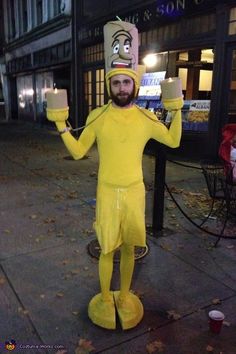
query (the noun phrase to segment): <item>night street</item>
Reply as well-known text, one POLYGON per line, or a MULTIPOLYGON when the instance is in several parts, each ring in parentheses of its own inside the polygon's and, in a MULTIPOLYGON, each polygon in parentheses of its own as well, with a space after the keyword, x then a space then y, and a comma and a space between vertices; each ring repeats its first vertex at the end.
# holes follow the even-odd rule
MULTIPOLYGON (((92 227, 95 211, 98 158, 96 147, 92 148, 87 157, 77 162, 71 159, 55 129, 21 122, 0 122, 0 193, 1 197, 0 214, 0 296, 1 307, 0 342, 0 353, 8 352, 4 343, 14 340, 16 344, 15 353, 37 353, 80 354, 91 353, 124 354, 164 353, 169 354, 235 354, 236 342, 235 336, 236 322, 235 316, 236 306, 236 239, 221 239, 216 249, 214 245, 217 238, 202 231, 189 222, 173 203, 167 191, 165 195, 164 229, 155 236, 147 235, 148 251, 144 257, 137 257, 132 289, 140 298, 144 306, 144 318, 138 326, 123 332, 118 321, 116 330, 105 330, 94 325, 88 318, 87 307, 90 300, 99 291, 98 260, 87 251, 96 237, 92 227), (213 309, 224 312, 225 318, 220 335, 211 333, 208 326, 208 312, 213 309)), ((209 210, 210 200, 205 181, 197 163, 185 162, 196 168, 186 168, 168 161, 166 173, 166 182, 173 194, 189 217, 199 224, 209 210)), ((146 224, 152 226, 154 163, 154 158, 144 154, 143 166, 146 189, 146 224)), ((217 234, 221 228, 223 215, 207 220, 205 228, 217 234)), ((119 283, 119 262, 116 262, 112 289, 117 290, 119 283)), ((231 219, 225 231, 225 235, 234 236, 235 225, 231 219)))

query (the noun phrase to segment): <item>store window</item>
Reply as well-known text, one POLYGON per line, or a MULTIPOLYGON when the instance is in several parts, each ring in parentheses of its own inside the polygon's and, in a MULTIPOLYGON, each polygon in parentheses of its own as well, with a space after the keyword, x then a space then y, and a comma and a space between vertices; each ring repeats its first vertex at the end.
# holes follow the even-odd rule
POLYGON ((236 50, 235 48, 232 52, 232 63, 231 78, 230 82, 229 101, 228 111, 229 121, 231 123, 236 123, 236 50))
POLYGON ((104 69, 99 69, 97 70, 96 71, 96 106, 98 107, 103 105, 104 103, 104 69))
POLYGON ((231 9, 230 14, 229 29, 228 33, 230 34, 228 35, 232 35, 236 34, 236 7, 235 7, 231 9))
POLYGON ((84 114, 85 116, 94 108, 102 106, 104 103, 104 88, 105 90, 104 76, 105 76, 103 68, 99 68, 97 69, 89 70, 84 72, 84 87, 85 101, 84 114))
POLYGON ((88 47, 83 50, 83 56, 82 54, 83 60, 83 64, 86 64, 94 62, 103 61, 104 59, 104 44, 102 43, 88 47))
POLYGON ((198 131, 206 131, 208 128, 208 121, 209 117, 212 83, 213 66, 214 58, 214 54, 212 49, 195 49, 179 53, 177 63, 176 61, 177 74, 181 79, 183 88, 184 100, 184 106, 182 111, 183 125, 183 130, 198 131))
POLYGON ((62 1, 60 0, 49 0, 48 3, 48 18, 50 19, 56 16, 58 16, 61 12, 61 7, 63 7, 62 1))
MULTIPOLYGON (((197 48, 179 52, 176 51, 159 53, 154 53, 156 60, 155 66, 146 69, 147 73, 157 74, 162 72, 166 73, 167 77, 171 77, 176 76, 180 77, 182 84, 184 100, 184 107, 182 111, 183 123, 183 130, 206 131, 208 128, 208 123, 210 108, 212 84, 212 80, 214 56, 212 48, 201 49, 197 48)), ((149 102, 149 109, 151 104, 157 114, 161 105, 157 98, 155 102, 149 102)), ((165 115, 163 119, 165 120, 165 115)))
POLYGON ((85 115, 87 115, 92 109, 92 72, 91 70, 89 71, 84 72, 84 85, 85 103, 85 115))
POLYGON ((213 68, 214 55, 212 49, 198 49, 196 50, 191 50, 186 52, 182 52, 178 54, 178 58, 176 63, 177 67, 177 74, 181 79, 183 87, 184 95, 185 99, 210 99, 211 95, 212 78, 213 68))
POLYGON ((51 72, 46 72, 42 73, 36 74, 36 112, 38 120, 43 120, 40 118, 44 117, 43 118, 45 117, 46 105, 46 93, 48 90, 53 88, 53 73, 51 72))
POLYGON ((32 75, 27 75, 25 76, 21 76, 17 78, 17 87, 18 107, 19 119, 25 120, 29 120, 33 121, 34 119, 34 104, 33 100, 34 96, 33 84, 32 75))

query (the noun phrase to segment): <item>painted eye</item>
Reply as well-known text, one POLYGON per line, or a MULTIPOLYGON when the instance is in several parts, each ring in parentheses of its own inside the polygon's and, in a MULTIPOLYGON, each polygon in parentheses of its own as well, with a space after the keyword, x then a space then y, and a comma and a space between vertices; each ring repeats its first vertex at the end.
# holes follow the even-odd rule
POLYGON ((125 53, 129 53, 130 47, 130 46, 131 45, 128 44, 124 45, 124 51, 125 53))
POLYGON ((113 48, 113 53, 115 54, 119 52, 119 44, 116 44, 113 48))

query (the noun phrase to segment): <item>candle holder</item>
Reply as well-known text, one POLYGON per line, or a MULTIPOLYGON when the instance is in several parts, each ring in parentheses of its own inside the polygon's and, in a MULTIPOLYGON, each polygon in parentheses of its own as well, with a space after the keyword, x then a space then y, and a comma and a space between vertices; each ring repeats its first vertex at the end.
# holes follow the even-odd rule
POLYGON ((160 83, 162 94, 162 101, 165 108, 165 109, 170 111, 173 110, 178 110, 182 108, 183 106, 183 100, 182 87, 180 78, 176 77, 172 77, 174 78, 169 78, 162 81, 160 83))
POLYGON ((63 122, 67 120, 69 116, 69 107, 65 107, 65 108, 56 109, 52 109, 48 108, 46 110, 47 115, 47 119, 54 122, 63 122))
POLYGON ((183 106, 184 104, 183 97, 177 97, 179 98, 170 99, 166 99, 162 100, 163 105, 165 109, 169 111, 176 110, 180 110, 183 106))
POLYGON ((54 121, 62 122, 68 119, 69 114, 69 110, 67 96, 67 91, 64 89, 59 89, 55 88, 52 90, 50 90, 46 92, 47 105, 47 116, 48 120, 52 121, 56 122, 54 121))

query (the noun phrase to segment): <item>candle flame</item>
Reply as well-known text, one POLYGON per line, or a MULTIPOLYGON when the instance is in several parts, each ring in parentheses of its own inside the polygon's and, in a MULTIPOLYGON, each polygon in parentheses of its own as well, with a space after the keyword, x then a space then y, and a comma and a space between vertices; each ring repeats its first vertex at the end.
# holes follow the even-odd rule
POLYGON ((54 93, 57 94, 58 93, 58 89, 56 88, 54 88, 54 93))

